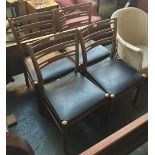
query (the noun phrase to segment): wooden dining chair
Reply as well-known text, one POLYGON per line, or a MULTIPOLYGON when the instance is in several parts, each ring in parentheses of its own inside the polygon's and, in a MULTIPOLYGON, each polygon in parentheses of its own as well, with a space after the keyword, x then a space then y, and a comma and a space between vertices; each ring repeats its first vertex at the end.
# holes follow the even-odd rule
MULTIPOLYGON (((131 89, 131 88, 138 87, 140 83, 144 79, 142 74, 138 72, 122 60, 121 59, 117 59, 116 55, 117 51, 116 35, 117 31, 117 25, 116 18, 112 19, 109 19, 101 21, 91 24, 84 28, 80 30, 80 36, 83 55, 83 71, 89 79, 99 86, 108 93, 109 93, 112 100, 116 99, 118 97, 122 94, 131 89), (96 63, 92 65, 88 65, 88 53, 89 51, 95 49, 98 45, 107 44, 105 43, 112 44, 111 52, 109 57, 105 59, 103 59, 96 63), (86 43, 91 40, 95 40, 95 41, 88 45, 86 43), (115 26, 112 28, 110 27, 111 24, 115 26)), ((136 93, 135 98, 138 97, 136 93)))
POLYGON ((41 39, 35 42, 27 44, 29 52, 37 74, 38 82, 38 93, 40 97, 42 97, 40 104, 43 108, 44 105, 49 112, 55 121, 59 128, 63 134, 64 138, 64 145, 66 151, 66 140, 67 136, 66 131, 68 127, 72 125, 79 120, 86 116, 92 112, 97 108, 102 106, 106 106, 109 100, 109 96, 107 93, 83 76, 78 72, 79 66, 79 53, 78 55, 79 50, 79 46, 78 29, 73 29, 75 30, 66 31, 55 34, 52 36, 47 38, 41 39), (64 61, 64 59, 69 59, 73 66, 75 66, 75 70, 71 71, 70 70, 60 75, 58 79, 51 81, 47 83, 44 83, 43 76, 41 69, 46 67, 50 65, 53 65, 59 61, 64 61), (63 53, 58 52, 58 53, 55 57, 52 53, 63 49, 64 51, 63 53), (74 47, 74 49, 66 51, 65 48, 70 46, 74 47), (70 58, 74 55, 74 59, 70 58), (48 56, 46 55, 51 55, 50 57, 48 56))
MULTIPOLYGON (((19 51, 21 55, 21 64, 23 67, 25 79, 27 86, 29 86, 29 79, 30 81, 33 86, 34 81, 36 81, 36 74, 30 58, 28 55, 28 53, 26 47, 26 43, 34 41, 39 39, 43 37, 43 38, 54 33, 56 33, 56 27, 55 10, 49 10, 51 11, 47 11, 31 14, 9 19, 8 20, 13 33, 15 39, 19 49, 19 51)), ((50 68, 46 68, 46 70, 43 70, 44 79, 45 81, 50 79, 51 77, 50 68)), ((61 67, 62 66, 58 67, 61 68, 61 67)))
POLYGON ((91 22, 91 12, 92 6, 91 2, 87 2, 89 3, 85 3, 73 5, 65 7, 60 8, 56 10, 57 20, 58 18, 57 22, 59 31, 62 31, 71 29, 84 26, 90 24, 91 22))

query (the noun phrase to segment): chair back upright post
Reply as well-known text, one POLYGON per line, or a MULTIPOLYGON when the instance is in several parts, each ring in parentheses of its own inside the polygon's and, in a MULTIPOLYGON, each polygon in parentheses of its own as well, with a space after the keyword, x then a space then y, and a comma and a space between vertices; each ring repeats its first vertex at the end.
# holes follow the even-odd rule
POLYGON ((79 30, 80 39, 82 51, 83 59, 83 69, 86 70, 87 66, 87 52, 88 52, 92 49, 99 45, 103 45, 112 44, 112 46, 110 56, 112 59, 116 54, 116 50, 117 52, 116 46, 117 48, 116 43, 117 25, 117 19, 115 18, 111 19, 104 20, 94 23, 91 24, 86 27, 79 30), (113 24, 113 27, 111 27, 111 24, 113 24))
POLYGON ((61 31, 62 31, 70 29, 79 27, 87 25, 91 23, 91 17, 92 3, 90 2, 86 3, 78 4, 75 5, 64 7, 61 8, 56 10, 56 14, 58 21, 57 19, 57 24, 60 32, 61 31))
POLYGON ((18 0, 18 4, 19 12, 20 16, 27 15, 28 13, 28 8, 26 0, 18 0))
POLYGON ((39 84, 39 86, 42 90, 44 83, 44 82, 42 74, 40 70, 48 65, 49 65, 64 58, 70 58, 73 56, 75 56, 75 61, 73 61, 75 65, 75 69, 78 70, 79 66, 79 56, 78 51, 79 53, 79 46, 78 31, 76 28, 75 30, 67 31, 58 33, 46 38, 41 39, 34 42, 30 43, 27 44, 29 54, 30 54, 34 67, 35 68, 39 84), (68 47, 72 47, 71 50, 66 50, 64 49, 68 47), (63 50, 64 51, 63 53, 59 52, 59 51, 63 50), (55 53, 57 54, 54 54, 55 53))

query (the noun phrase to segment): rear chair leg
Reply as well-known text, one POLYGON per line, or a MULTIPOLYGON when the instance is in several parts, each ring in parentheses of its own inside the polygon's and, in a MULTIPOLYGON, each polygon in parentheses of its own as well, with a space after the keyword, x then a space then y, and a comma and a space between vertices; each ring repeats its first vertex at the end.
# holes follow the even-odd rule
POLYGON ((68 143, 67 139, 68 137, 67 132, 67 128, 63 128, 62 137, 63 135, 63 141, 64 151, 64 155, 70 155, 68 151, 68 143))
POLYGON ((132 105, 136 105, 136 104, 138 97, 140 86, 137 87, 133 89, 132 98, 132 105))
POLYGON ((143 78, 139 85, 135 88, 134 88, 133 92, 132 103, 134 106, 136 104, 139 92, 141 85, 147 78, 147 75, 146 74, 142 74, 143 78))
POLYGON ((28 87, 30 87, 28 76, 27 72, 25 71, 24 70, 24 75, 27 88, 28 87))

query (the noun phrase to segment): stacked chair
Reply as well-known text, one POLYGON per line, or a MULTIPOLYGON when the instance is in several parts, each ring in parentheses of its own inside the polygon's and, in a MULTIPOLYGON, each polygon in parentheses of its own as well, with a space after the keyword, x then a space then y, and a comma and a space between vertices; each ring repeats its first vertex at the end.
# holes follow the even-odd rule
MULTIPOLYGON (((38 39, 43 36, 44 37, 45 37, 54 33, 56 33, 56 27, 55 14, 55 10, 50 10, 52 11, 46 11, 29 15, 20 16, 15 18, 13 18, 8 20, 14 36, 18 46, 21 56, 21 65, 23 65, 24 74, 25 76, 25 80, 28 87, 29 85, 29 80, 33 86, 34 82, 35 80, 36 82, 36 74, 33 67, 32 62, 29 56, 25 45, 26 45, 26 43, 34 41, 38 39)), ((50 77, 50 75, 49 68, 46 68, 46 70, 42 70, 42 71, 44 75, 44 79, 45 81, 49 79, 50 77)))
MULTIPOLYGON (((66 9, 61 9, 28 15, 23 16, 11 19, 9 21, 11 27, 22 55, 24 64, 25 76, 29 78, 37 93, 39 106, 39 111, 42 112, 45 110, 50 114, 63 134, 64 140, 64 149, 67 153, 67 129, 78 121, 91 114, 95 110, 99 108, 103 108, 106 110, 103 114, 104 120, 107 120, 109 107, 113 101, 126 92, 134 88, 137 88, 145 77, 135 69, 122 60, 117 58, 117 45, 116 41, 117 27, 117 19, 108 19, 103 21, 99 21, 94 23, 90 23, 90 12, 86 9, 84 14, 79 13, 66 16, 65 10, 66 11, 70 12, 70 6, 66 9), (70 26, 66 26, 65 20, 88 14, 88 20, 78 28, 76 24, 71 26, 71 30, 69 30, 70 26), (103 45, 107 45, 112 43, 111 50, 106 49, 103 45), (23 42, 28 44, 23 48, 23 42), (24 55, 27 51, 28 57, 24 55), (55 23, 57 19, 59 23, 55 23)), ((90 6, 90 2, 82 5, 85 6, 90 6)), ((81 7, 81 5, 75 6, 73 8, 81 7)))
MULTIPOLYGON (((46 108, 49 112, 55 121, 59 128, 63 134, 64 138, 64 144, 66 144, 66 140, 67 136, 66 132, 67 128, 83 118, 94 111, 95 109, 105 105, 106 106, 109 100, 109 95, 103 90, 94 84, 81 74, 78 72, 79 68, 79 46, 78 29, 73 29, 75 30, 65 31, 43 39, 28 44, 28 50, 32 59, 37 75, 38 81, 38 88, 37 90, 40 97, 42 97, 42 103, 46 108), (64 59, 68 59, 72 65, 73 69, 69 69, 64 72, 59 71, 59 77, 56 78, 47 83, 44 83, 43 76, 41 69, 51 65, 59 61, 64 61, 64 59), (58 55, 49 57, 48 55, 61 50, 63 50, 64 53, 58 52, 58 55), (70 51, 68 50, 64 50, 68 47, 72 47, 70 51), (73 55, 75 59, 72 58, 73 55)), ((66 151, 66 145, 65 148, 66 151)))
MULTIPOLYGON (((45 37, 54 33, 72 28, 83 26, 90 24, 90 13, 89 9, 91 8, 91 4, 89 1, 89 3, 72 6, 65 8, 57 10, 53 10, 45 11, 37 13, 21 16, 13 18, 9 18, 8 21, 14 36, 20 52, 21 58, 21 64, 23 67, 25 79, 27 86, 29 86, 29 80, 33 86, 36 79, 36 74, 34 70, 34 68, 32 64, 31 59, 29 59, 28 53, 26 47, 25 48, 26 43, 34 41, 39 39, 40 38, 45 37), (83 13, 72 14, 72 15, 66 17, 65 12, 66 12, 70 10, 74 10, 84 8, 85 6, 87 11, 83 11, 83 13), (83 17, 84 15, 84 21, 82 22, 76 22, 72 24, 66 23, 70 20, 72 21, 75 17, 78 18, 83 17)), ((48 67, 46 69, 42 71, 44 75, 43 77, 46 81, 51 78, 51 75, 48 67)), ((66 66, 61 66, 61 64, 56 64, 59 65, 59 69, 64 69, 64 67, 70 67, 70 65, 66 63, 66 66)))

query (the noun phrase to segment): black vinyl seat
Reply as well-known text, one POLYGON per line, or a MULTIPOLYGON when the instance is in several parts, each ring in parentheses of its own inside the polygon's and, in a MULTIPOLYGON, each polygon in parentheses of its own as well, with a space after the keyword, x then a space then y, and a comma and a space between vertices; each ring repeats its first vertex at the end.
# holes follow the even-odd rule
MULTIPOLYGON (((101 60, 107 58, 110 54, 110 50, 101 45, 99 45, 95 47, 94 48, 89 50, 87 54, 87 64, 88 66, 101 60)), ((79 61, 81 65, 83 62, 82 50, 80 48, 79 57, 79 61)))
MULTIPOLYGON (((110 56, 110 48, 108 48, 112 45, 109 45, 105 46, 99 45, 97 46, 92 49, 88 50, 87 55, 87 64, 88 66, 101 60, 106 58, 110 56)), ((80 65, 83 64, 83 58, 81 45, 79 45, 79 61, 80 65)), ((87 45, 91 45, 89 44, 96 42, 92 40, 91 39, 88 43, 87 41, 87 45)), ((65 49, 69 50, 73 48, 72 47, 68 48, 65 49)))
POLYGON ((129 66, 124 62, 120 59, 114 59, 108 58, 106 59, 101 61, 91 66, 87 67, 87 71, 89 75, 90 76, 107 92, 110 94, 118 95, 120 93, 126 90, 137 83, 137 82, 143 78, 143 76, 133 68, 129 66))
MULTIPOLYGON (((61 76, 74 70, 75 66, 73 63, 73 62, 66 58, 59 60, 53 63, 48 65, 41 69, 41 72, 43 77, 44 83, 46 83, 55 79, 59 78, 61 76)), ((25 61, 27 69, 32 77, 33 81, 37 81, 38 80, 37 77, 36 72, 32 63, 32 62, 31 58, 27 58, 26 60, 25 58, 25 61)))
POLYGON ((73 119, 86 112, 90 109, 96 107, 94 106, 102 105, 101 102, 105 100, 105 93, 102 89, 95 85, 79 73, 73 72, 67 74, 58 80, 48 83, 44 85, 44 93, 47 97, 49 101, 48 103, 50 103, 49 105, 52 109, 54 108, 58 116, 62 121, 64 120, 68 122, 73 119))

